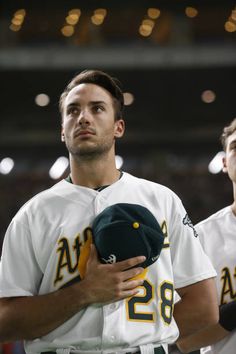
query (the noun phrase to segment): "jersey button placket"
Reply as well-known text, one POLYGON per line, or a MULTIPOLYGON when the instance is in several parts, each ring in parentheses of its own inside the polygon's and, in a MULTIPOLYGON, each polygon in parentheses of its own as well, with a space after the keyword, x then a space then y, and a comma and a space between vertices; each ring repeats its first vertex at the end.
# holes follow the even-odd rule
POLYGON ((107 203, 106 199, 99 193, 98 193, 94 200, 94 208, 95 216, 99 214, 102 211, 108 206, 107 203))
POLYGON ((107 305, 103 306, 104 323, 103 330, 103 343, 114 343, 117 345, 120 341, 120 333, 119 329, 117 325, 120 321, 120 317, 121 315, 118 303, 114 303, 107 305))

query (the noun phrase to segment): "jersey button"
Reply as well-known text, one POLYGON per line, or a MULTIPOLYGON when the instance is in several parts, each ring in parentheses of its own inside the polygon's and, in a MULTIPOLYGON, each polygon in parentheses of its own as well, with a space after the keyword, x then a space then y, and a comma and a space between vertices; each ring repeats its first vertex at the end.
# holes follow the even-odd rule
POLYGON ((113 334, 110 338, 112 342, 115 340, 115 336, 113 334))
POLYGON ((115 303, 114 303, 110 305, 110 309, 115 310, 117 307, 115 303))

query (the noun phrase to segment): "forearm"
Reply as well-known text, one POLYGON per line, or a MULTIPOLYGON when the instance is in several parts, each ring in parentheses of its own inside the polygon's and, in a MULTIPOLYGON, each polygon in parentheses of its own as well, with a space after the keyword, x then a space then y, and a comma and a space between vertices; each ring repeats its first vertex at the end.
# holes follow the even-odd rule
POLYGON ((198 311, 198 306, 194 307, 194 302, 190 301, 188 304, 185 298, 185 301, 180 300, 175 306, 174 311, 174 317, 179 329, 180 335, 181 338, 189 335, 208 325, 208 319, 204 316, 203 316, 201 311, 198 311))
POLYGON ((180 339, 176 343, 179 349, 182 353, 188 353, 193 351, 198 350, 203 347, 210 345, 219 341, 231 333, 227 331, 218 324, 211 326, 199 331, 194 334, 184 338, 180 339))
POLYGON ((62 324, 83 308, 86 306, 86 296, 83 292, 83 287, 76 288, 75 285, 46 295, 11 298, 0 299, 0 342, 15 341, 15 340, 26 339, 30 340, 47 334, 62 324))
POLYGON ((178 290, 181 300, 175 305, 174 312, 174 317, 177 323, 180 333, 180 338, 191 335, 193 333, 205 327, 216 324, 218 321, 219 314, 217 301, 217 297, 214 280, 212 279, 208 279, 178 290))
POLYGON ((98 262, 94 247, 92 247, 91 257, 88 262, 87 271, 84 279, 77 283, 66 288, 58 290, 50 294, 28 297, 6 298, 0 299, 0 342, 14 341, 17 340, 38 338, 47 334, 68 320, 82 309, 94 303, 107 303, 120 300, 138 294, 138 287, 143 284, 143 279, 133 279, 144 270, 138 265, 144 261, 146 257, 135 257, 124 261, 111 264, 102 264, 98 262))
POLYGON ((193 334, 185 338, 179 339, 177 343, 178 347, 182 352, 187 353, 191 351, 199 349, 206 346, 211 345, 219 341, 231 333, 231 331, 235 331, 236 327, 236 301, 231 302, 220 306, 220 312, 219 323, 208 327, 193 334))

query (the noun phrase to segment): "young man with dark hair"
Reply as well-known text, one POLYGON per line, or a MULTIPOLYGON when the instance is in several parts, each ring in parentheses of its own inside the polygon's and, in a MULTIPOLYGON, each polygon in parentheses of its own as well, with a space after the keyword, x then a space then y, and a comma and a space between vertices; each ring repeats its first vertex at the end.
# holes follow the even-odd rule
POLYGON ((182 352, 187 353, 192 350, 198 349, 202 347, 201 353, 214 354, 212 353, 223 354, 235 354, 236 348, 236 303, 235 299, 236 295, 236 283, 235 279, 236 259, 235 255, 236 243, 236 118, 229 125, 224 128, 221 136, 221 140, 225 155, 223 159, 223 171, 228 174, 233 186, 233 203, 229 206, 227 206, 199 223, 196 227, 201 242, 206 253, 211 260, 217 272, 216 282, 218 293, 218 298, 220 313, 219 323, 197 333, 188 338, 184 338, 180 340, 178 345, 182 352))
MULTIPOLYGON (((37 195, 24 205, 13 219, 7 231, 4 241, 0 270, 0 342, 24 339, 27 353, 62 353, 89 354, 134 353, 159 354, 168 352, 168 344, 174 342, 178 336, 185 336, 203 327, 218 322, 217 298, 214 283, 215 272, 208 258, 203 251, 192 225, 180 200, 172 191, 161 185, 135 177, 116 168, 115 159, 115 141, 123 136, 125 128, 123 117, 123 95, 117 81, 104 72, 89 70, 77 75, 67 87, 60 100, 62 116, 61 138, 68 150, 70 161, 70 175, 47 190, 37 195), (153 230, 147 224, 144 228, 135 210, 138 206, 148 209, 159 225, 164 239, 164 244, 159 257, 154 256, 152 262, 145 268, 146 252, 115 263, 114 254, 103 264, 93 243, 88 249, 87 242, 91 238, 93 222, 105 209, 117 204, 129 206, 136 216, 131 223, 122 219, 120 224, 132 228, 132 235, 138 235, 134 230, 142 229, 151 234, 153 230), (174 294, 176 290, 182 299, 174 306, 174 294)), ((120 232, 115 223, 116 235, 120 232)))

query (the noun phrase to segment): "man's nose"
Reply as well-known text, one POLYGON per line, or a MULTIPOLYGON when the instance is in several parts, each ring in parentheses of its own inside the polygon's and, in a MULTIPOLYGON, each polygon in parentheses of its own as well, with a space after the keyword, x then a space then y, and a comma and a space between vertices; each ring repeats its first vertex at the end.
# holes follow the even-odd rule
POLYGON ((88 110, 81 110, 80 114, 78 118, 79 124, 81 125, 85 125, 83 124, 87 125, 90 124, 90 116, 88 112, 86 111, 88 110))

